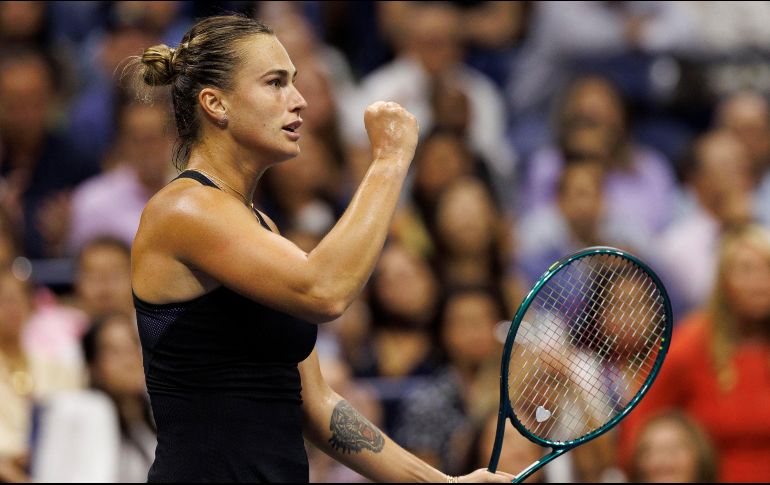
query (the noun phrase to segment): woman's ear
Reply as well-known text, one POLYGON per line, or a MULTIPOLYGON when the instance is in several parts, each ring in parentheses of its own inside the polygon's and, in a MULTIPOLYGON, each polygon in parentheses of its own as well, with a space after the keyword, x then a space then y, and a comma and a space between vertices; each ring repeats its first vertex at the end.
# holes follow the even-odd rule
POLYGON ((223 102, 222 92, 216 89, 207 87, 202 89, 199 93, 198 97, 199 103, 206 117, 211 121, 220 126, 226 125, 227 121, 227 111, 223 102))

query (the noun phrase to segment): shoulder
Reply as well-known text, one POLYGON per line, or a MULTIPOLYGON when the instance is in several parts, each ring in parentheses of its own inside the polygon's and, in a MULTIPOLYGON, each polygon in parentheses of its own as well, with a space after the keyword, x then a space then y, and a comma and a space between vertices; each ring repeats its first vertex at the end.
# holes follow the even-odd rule
POLYGON ((246 208, 235 199, 212 187, 202 185, 195 181, 186 179, 181 179, 172 182, 157 193, 149 200, 142 214, 142 223, 149 223, 164 226, 170 222, 199 222, 221 216, 223 211, 246 208))
POLYGON ((202 185, 192 180, 183 179, 174 181, 162 189, 149 200, 141 214, 140 221, 132 249, 135 255, 147 248, 177 254, 182 247, 198 246, 205 240, 211 242, 219 237, 231 237, 234 230, 240 230, 243 225, 243 221, 255 218, 248 208, 236 199, 214 188, 202 185))

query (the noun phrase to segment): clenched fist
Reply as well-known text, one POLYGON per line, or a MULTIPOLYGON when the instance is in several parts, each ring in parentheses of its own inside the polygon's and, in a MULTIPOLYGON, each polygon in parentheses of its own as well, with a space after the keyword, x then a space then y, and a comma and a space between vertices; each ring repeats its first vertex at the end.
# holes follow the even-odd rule
POLYGON ((414 154, 418 138, 419 128, 417 121, 414 116, 398 104, 393 102, 386 102, 378 101, 367 107, 364 117, 365 126, 372 148, 373 159, 384 158, 392 158, 407 164, 411 162, 414 154))

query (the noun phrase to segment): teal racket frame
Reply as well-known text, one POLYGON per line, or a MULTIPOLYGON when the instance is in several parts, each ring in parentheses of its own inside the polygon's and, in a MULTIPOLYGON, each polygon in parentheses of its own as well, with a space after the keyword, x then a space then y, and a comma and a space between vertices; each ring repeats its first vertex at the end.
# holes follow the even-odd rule
POLYGON ((669 297, 662 282, 655 272, 645 263, 635 256, 617 248, 605 246, 597 246, 583 249, 552 264, 533 287, 518 308, 508 332, 502 355, 500 386, 500 404, 495 441, 488 468, 493 473, 497 470, 500 454, 502 450, 506 419, 510 419, 512 424, 520 433, 531 441, 542 447, 550 447, 552 451, 535 462, 515 476, 513 483, 519 483, 556 458, 572 449, 597 437, 610 430, 629 414, 647 392, 657 376, 666 356, 670 343, 673 324, 673 316, 669 297), (601 427, 586 435, 574 440, 559 442, 549 441, 536 436, 527 430, 517 417, 510 402, 508 382, 510 360, 515 337, 523 318, 540 289, 556 274, 576 260, 592 255, 612 255, 627 259, 641 267, 651 278, 662 296, 666 320, 660 348, 652 370, 638 392, 623 410, 601 427))

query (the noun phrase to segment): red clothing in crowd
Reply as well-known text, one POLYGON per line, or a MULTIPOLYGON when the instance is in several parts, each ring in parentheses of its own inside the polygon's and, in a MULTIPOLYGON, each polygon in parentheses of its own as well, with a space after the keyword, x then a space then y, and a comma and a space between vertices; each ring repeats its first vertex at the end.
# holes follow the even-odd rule
POLYGON ((694 314, 683 320, 674 333, 669 353, 657 379, 646 396, 621 425, 621 458, 625 464, 629 464, 638 432, 645 419, 665 409, 674 408, 685 411, 701 425, 712 440, 718 455, 720 481, 739 482, 770 482, 770 342, 739 343, 732 360, 736 374, 734 386, 725 391, 721 389, 711 357, 711 329, 708 314, 694 314))

